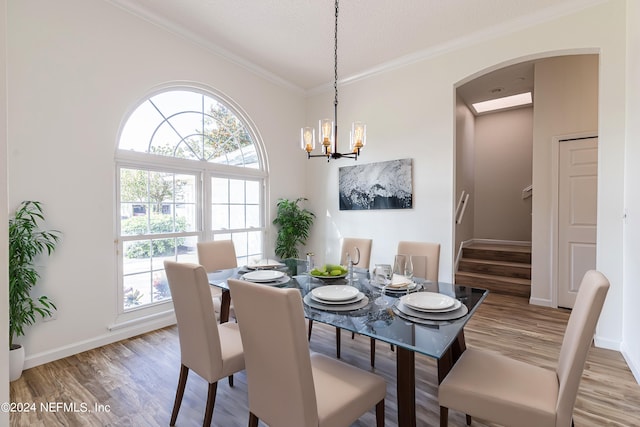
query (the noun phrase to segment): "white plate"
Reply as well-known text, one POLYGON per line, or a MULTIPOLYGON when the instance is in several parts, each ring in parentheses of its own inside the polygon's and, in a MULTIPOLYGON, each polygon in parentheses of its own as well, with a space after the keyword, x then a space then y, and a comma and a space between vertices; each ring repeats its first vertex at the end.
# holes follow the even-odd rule
POLYGON ((421 311, 430 310, 442 310, 454 306, 456 299, 443 294, 432 292, 418 292, 402 296, 400 299, 403 303, 413 309, 421 311))
POLYGON ((406 320, 417 323, 436 325, 440 322, 443 321, 455 320, 464 317, 468 312, 468 308, 463 304, 456 310, 445 312, 427 312, 415 311, 398 301, 393 307, 394 313, 406 320))
POLYGON ((326 301, 343 301, 351 299, 355 297, 359 293, 358 289, 352 286, 348 285, 326 285, 315 288, 310 292, 315 298, 326 301))
POLYGON ((336 276, 331 276, 329 275, 327 276, 308 274, 312 277, 320 279, 327 279, 325 280, 338 279, 345 278, 347 275, 347 273, 344 273, 344 274, 336 276))
POLYGON ((346 299, 348 300, 336 301, 330 301, 324 300, 317 298, 312 294, 310 294, 312 300, 318 303, 326 305, 338 305, 351 304, 356 303, 363 299, 366 296, 361 292, 359 292, 354 298, 346 299))
POLYGON ((334 304, 328 304, 320 303, 313 299, 311 294, 309 293, 302 299, 306 305, 315 309, 327 311, 338 312, 352 311, 367 307, 369 300, 366 296, 357 302, 354 303, 338 305, 334 304))
POLYGON ((275 281, 283 277, 285 273, 281 271, 269 270, 256 270, 243 275, 243 278, 248 281, 256 282, 260 283, 265 282, 270 282, 275 281))
POLYGON ((284 264, 272 259, 262 259, 253 264, 249 265, 247 265, 247 268, 252 270, 257 269, 268 269, 284 267, 285 266, 284 264))

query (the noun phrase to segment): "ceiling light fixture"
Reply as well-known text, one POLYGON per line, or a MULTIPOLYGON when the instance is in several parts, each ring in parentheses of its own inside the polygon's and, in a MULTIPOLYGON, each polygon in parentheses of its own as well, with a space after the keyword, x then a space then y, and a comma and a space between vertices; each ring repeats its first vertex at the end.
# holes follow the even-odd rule
POLYGON ((338 138, 337 133, 338 128, 337 121, 338 91, 337 85, 338 77, 338 59, 337 55, 338 35, 338 0, 335 0, 335 7, 334 51, 334 119, 321 119, 319 122, 319 130, 318 135, 322 145, 322 154, 311 154, 315 147, 315 129, 311 127, 302 127, 300 139, 301 147, 307 154, 308 158, 315 157, 326 157, 327 162, 331 159, 338 159, 343 157, 357 159, 360 154, 360 150, 366 145, 366 125, 361 122, 353 122, 350 134, 350 152, 346 153, 339 153, 337 147, 337 142, 338 138))
POLYGON ((527 105, 532 103, 532 97, 531 92, 524 93, 490 100, 472 104, 477 114, 493 111, 527 105))

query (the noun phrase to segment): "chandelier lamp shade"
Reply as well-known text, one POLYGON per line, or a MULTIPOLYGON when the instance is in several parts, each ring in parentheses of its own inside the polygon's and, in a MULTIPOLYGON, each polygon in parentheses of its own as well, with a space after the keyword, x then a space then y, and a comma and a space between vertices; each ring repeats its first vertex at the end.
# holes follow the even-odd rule
POLYGON ((338 59, 337 55, 338 37, 338 19, 339 9, 338 0, 335 0, 335 7, 334 50, 334 116, 333 120, 327 118, 319 120, 318 131, 319 144, 321 145, 321 154, 312 154, 316 147, 316 135, 314 127, 304 127, 301 129, 300 142, 302 150, 306 151, 308 158, 317 157, 326 158, 328 163, 329 159, 350 158, 357 160, 361 150, 366 144, 366 125, 358 121, 352 123, 350 134, 350 145, 349 152, 341 153, 338 150, 338 126, 337 122, 338 90, 337 86, 338 76, 338 59))

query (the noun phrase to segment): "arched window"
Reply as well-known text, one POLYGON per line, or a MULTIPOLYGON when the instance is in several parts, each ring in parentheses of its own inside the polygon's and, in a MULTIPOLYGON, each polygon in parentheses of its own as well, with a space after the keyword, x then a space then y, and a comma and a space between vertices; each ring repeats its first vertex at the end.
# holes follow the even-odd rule
POLYGON ((119 290, 123 311, 169 301, 170 294, 163 267, 165 258, 185 262, 197 262, 196 243, 202 240, 233 239, 239 266, 262 257, 265 226, 264 198, 267 174, 257 134, 242 115, 239 109, 220 96, 191 89, 167 89, 146 99, 128 117, 122 129, 116 154, 118 207, 119 290))

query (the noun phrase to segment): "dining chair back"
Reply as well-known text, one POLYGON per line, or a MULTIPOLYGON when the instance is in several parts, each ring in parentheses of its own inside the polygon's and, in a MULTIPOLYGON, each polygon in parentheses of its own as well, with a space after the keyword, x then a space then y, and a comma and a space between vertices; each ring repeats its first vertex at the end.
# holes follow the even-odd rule
POLYGON ((387 386, 381 377, 320 354, 310 354, 305 331, 303 303, 299 289, 290 288, 278 288, 230 278, 228 284, 235 300, 236 312, 244 347, 249 396, 250 426, 258 426, 258 419, 269 425, 284 427, 298 427, 350 425, 375 405, 378 426, 384 425, 384 399, 387 386))
POLYGON ((237 261, 234 243, 232 240, 219 240, 215 241, 197 242, 198 263, 203 266, 208 273, 220 270, 236 268, 237 266, 237 261))
POLYGON ((357 263, 354 262, 354 266, 365 270, 369 270, 370 264, 370 259, 372 243, 372 239, 351 238, 345 237, 342 244, 340 263, 346 266, 348 262, 347 257, 348 252, 351 256, 352 262, 356 257, 354 248, 358 248, 359 254, 360 256, 357 263))
POLYGON ((396 254, 414 255, 426 257, 426 263, 416 263, 413 267, 413 272, 415 277, 423 278, 434 282, 438 282, 439 272, 440 243, 407 241, 399 241, 396 254))
MULTIPOLYGON (((237 259, 234 244, 232 240, 218 240, 216 241, 206 241, 197 243, 198 263, 204 267, 207 273, 223 270, 237 268, 237 259)), ((214 302, 215 310, 219 317, 222 310, 222 289, 210 286, 210 292, 214 302)), ((233 304, 229 303, 229 314, 235 316, 233 304)))
POLYGON ((573 425, 572 415, 582 374, 598 321, 609 287, 609 282, 602 273, 593 270, 586 273, 580 285, 576 301, 568 322, 560 352, 556 370, 551 370, 513 359, 503 355, 473 348, 469 348, 463 353, 439 386, 439 400, 441 412, 441 427, 448 426, 448 408, 467 413, 467 424, 470 424, 472 416, 507 426, 536 427, 567 427, 573 425))
POLYGON ((193 371, 207 381, 209 385, 204 426, 210 425, 214 406, 218 380, 244 369, 243 349, 238 325, 234 323, 217 324, 212 300, 210 296, 209 285, 205 269, 197 264, 164 261, 165 271, 171 292, 177 323, 181 357, 180 377, 170 424, 175 424, 184 391, 189 370, 193 371))

